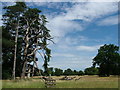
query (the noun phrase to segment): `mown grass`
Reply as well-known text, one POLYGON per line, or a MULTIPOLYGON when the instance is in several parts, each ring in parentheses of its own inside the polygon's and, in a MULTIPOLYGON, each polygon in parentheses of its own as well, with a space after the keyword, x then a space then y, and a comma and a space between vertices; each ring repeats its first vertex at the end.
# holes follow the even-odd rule
POLYGON ((85 81, 87 82, 83 81, 85 82, 77 81, 71 81, 69 82, 62 82, 61 84, 61 82, 57 84, 57 88, 67 88, 65 87, 70 88, 117 88, 118 87, 117 82, 109 81, 103 81, 105 82, 101 81, 85 81))
POLYGON ((21 81, 15 80, 17 81, 7 80, 8 81, 5 80, 3 81, 2 82, 2 88, 44 88, 44 83, 40 80, 34 80, 36 81, 32 80, 19 80, 21 81))
MULTIPOLYGON (((105 77, 91 76, 81 76, 80 75, 81 79, 76 81, 74 80, 67 81, 65 80, 58 80, 58 78, 62 78, 60 77, 52 77, 56 79, 57 79, 56 84, 55 88, 118 88, 118 77, 113 76, 109 77, 105 77)), ((3 88, 44 88, 45 84, 44 86, 44 82, 39 79, 31 79, 29 80, 25 80, 27 81, 23 80, 17 81, 5 80, 1 81, 3 82, 2 85, 3 88)))
POLYGON ((58 82, 56 87, 58 88, 62 88, 60 87, 65 88, 67 88, 65 87, 70 88, 118 88, 118 77, 112 77, 114 76, 109 77, 105 77, 91 76, 83 76, 80 80, 76 81, 74 80, 70 81, 66 81, 58 82))

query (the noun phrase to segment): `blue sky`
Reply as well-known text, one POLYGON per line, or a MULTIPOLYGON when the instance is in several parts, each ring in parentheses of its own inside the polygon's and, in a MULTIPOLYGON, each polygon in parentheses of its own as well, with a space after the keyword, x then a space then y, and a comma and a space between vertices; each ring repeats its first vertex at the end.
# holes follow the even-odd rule
POLYGON ((55 67, 65 69, 69 68, 79 70, 83 70, 88 67, 92 66, 92 60, 97 53, 97 51, 99 48, 101 46, 105 44, 113 44, 117 45, 118 33, 118 25, 117 27, 118 21, 118 13, 117 3, 109 2, 74 2, 76 3, 70 2, 53 2, 49 3, 41 3, 41 5, 38 4, 40 3, 33 3, 35 4, 30 6, 32 7, 36 7, 43 11, 41 12, 46 15, 48 19, 49 23, 48 22, 47 26, 51 31, 52 36, 54 37, 54 42, 57 44, 51 44, 50 47, 52 50, 52 56, 49 67, 55 67))
MULTIPOLYGON (((49 47, 51 48, 52 52, 52 56, 51 60, 49 64, 49 67, 53 67, 58 68, 65 69, 69 68, 79 70, 83 70, 88 67, 92 66, 92 59, 96 56, 98 48, 101 46, 105 44, 113 44, 118 45, 118 7, 117 2, 89 2, 89 0, 85 2, 38 2, 30 3, 32 2, 27 3, 27 5, 33 8, 37 8, 41 10, 42 10, 42 14, 44 14, 49 22, 46 26, 47 26, 47 28, 51 30, 51 35, 55 38, 52 40, 56 43, 54 44, 50 43, 49 47)), ((39 58, 39 62, 38 63, 40 68, 43 68, 41 67, 43 63, 38 53, 37 56, 39 58)))

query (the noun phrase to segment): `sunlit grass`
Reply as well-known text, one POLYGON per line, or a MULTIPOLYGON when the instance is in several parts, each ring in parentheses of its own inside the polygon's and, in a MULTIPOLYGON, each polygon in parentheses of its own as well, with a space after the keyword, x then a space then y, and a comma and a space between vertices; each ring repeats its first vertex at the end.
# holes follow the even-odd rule
POLYGON ((0 80, 0 90, 2 89, 2 80, 0 80))
POLYGON ((18 81, 3 81, 2 87, 5 88, 44 88, 44 83, 40 80, 35 80, 37 81, 31 80, 26 80, 28 81, 22 80, 18 81))
MULTIPOLYGON (((81 79, 76 81, 74 80, 68 80, 70 81, 62 80, 58 80, 60 78, 64 76, 58 77, 54 76, 53 78, 57 80, 55 88, 118 88, 118 78, 117 76, 115 77, 116 76, 106 77, 90 76, 76 76, 78 77, 76 78, 81 77, 81 79)), ((25 80, 27 81, 23 80, 18 81, 16 80, 17 81, 7 80, 3 80, 2 83, 3 81, 3 86, 1 87, 6 88, 44 88, 45 84, 44 86, 44 82, 39 79, 31 79, 29 80, 25 80)))
POLYGON ((80 80, 76 81, 75 80, 67 81, 58 82, 56 87, 59 88, 67 88, 65 87, 70 88, 118 88, 118 77, 110 76, 112 77, 105 77, 91 76, 83 76, 80 80))

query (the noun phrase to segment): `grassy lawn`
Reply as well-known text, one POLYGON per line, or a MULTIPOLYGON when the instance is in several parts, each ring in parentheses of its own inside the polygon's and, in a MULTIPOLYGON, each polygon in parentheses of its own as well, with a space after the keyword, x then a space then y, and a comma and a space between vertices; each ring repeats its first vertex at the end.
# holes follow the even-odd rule
MULTIPOLYGON (((54 88, 117 88, 118 86, 118 77, 116 76, 106 77, 90 76, 79 76, 77 77, 81 77, 81 79, 76 81, 74 80, 67 81, 65 80, 57 80, 63 76, 59 77, 53 76, 54 79, 56 79, 56 87, 54 88)), ((2 87, 5 88, 44 88, 45 84, 44 86, 44 82, 39 79, 35 78, 36 79, 25 80, 27 81, 23 80, 18 81, 4 80, 2 82, 2 87)))

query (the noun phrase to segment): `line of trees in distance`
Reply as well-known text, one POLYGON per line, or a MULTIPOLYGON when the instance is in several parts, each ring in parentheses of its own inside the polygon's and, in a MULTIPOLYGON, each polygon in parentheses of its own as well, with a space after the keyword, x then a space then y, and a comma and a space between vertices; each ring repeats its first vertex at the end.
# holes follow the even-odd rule
MULTIPOLYGON (((84 71, 80 70, 73 70, 69 68, 65 70, 59 69, 61 68, 56 68, 50 67, 49 70, 49 75, 54 76, 60 76, 64 75, 68 76, 73 75, 98 75, 99 73, 98 68, 90 67, 85 69, 84 71)), ((44 70, 41 70, 43 77, 45 75, 43 71, 44 70)))
POLYGON ((98 49, 98 51, 97 55, 93 58, 93 63, 92 63, 93 65, 91 67, 87 68, 83 71, 79 71, 73 70, 73 72, 70 68, 66 70, 65 69, 64 73, 62 69, 55 68, 55 70, 54 72, 52 68, 50 68, 49 73, 52 75, 57 75, 55 76, 64 75, 94 75, 105 76, 116 75, 120 75, 120 57, 119 50, 119 46, 117 46, 113 44, 106 44, 102 46, 98 49))

